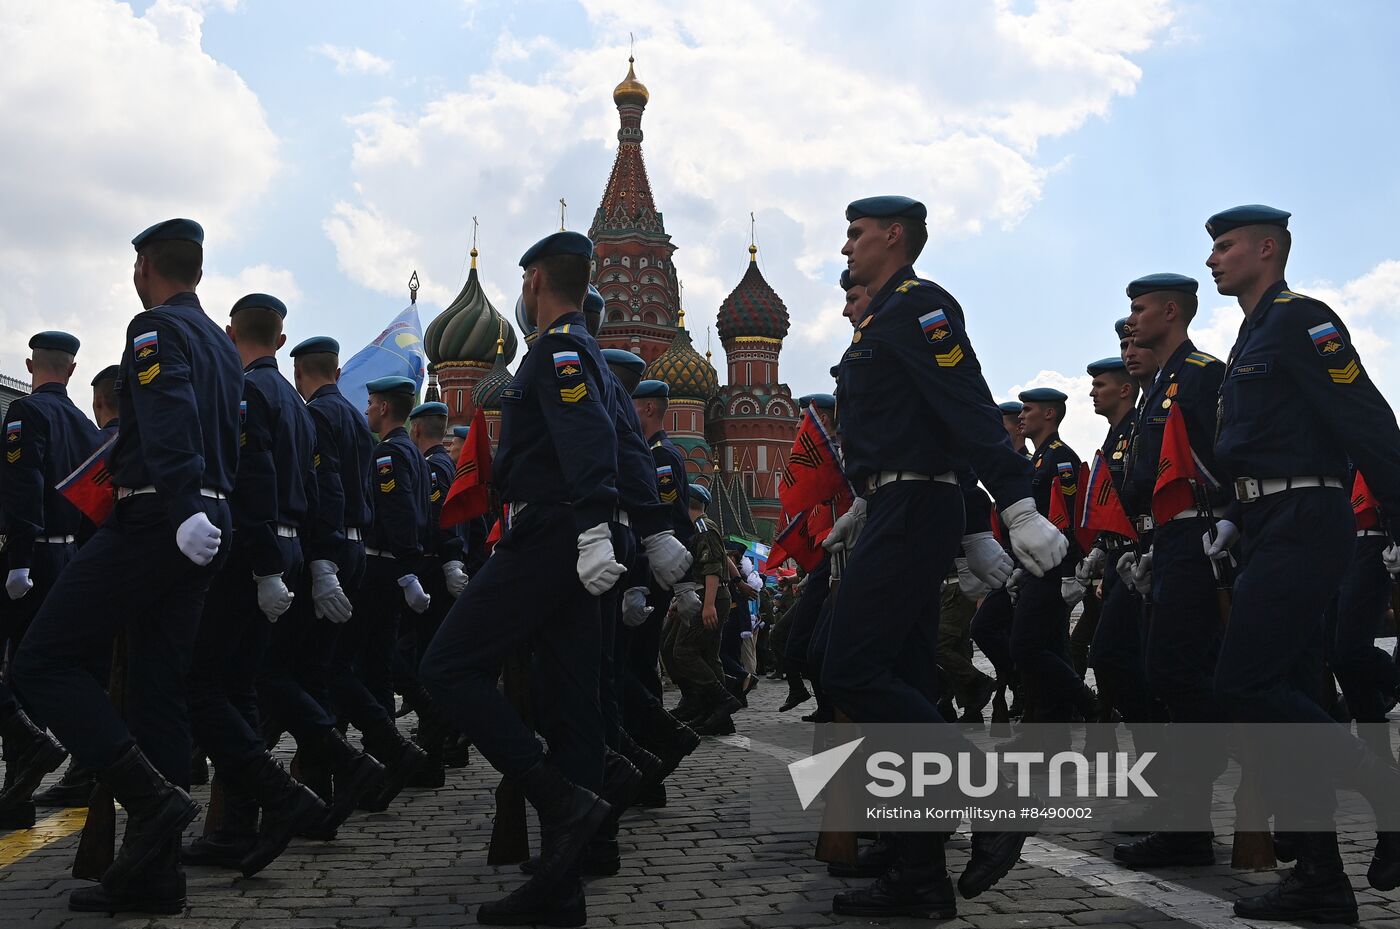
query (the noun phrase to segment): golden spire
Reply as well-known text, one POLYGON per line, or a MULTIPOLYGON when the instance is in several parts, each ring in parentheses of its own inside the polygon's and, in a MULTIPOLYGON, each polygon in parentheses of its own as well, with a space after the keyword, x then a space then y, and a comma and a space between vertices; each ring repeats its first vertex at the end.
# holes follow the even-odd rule
POLYGON ((473 233, 472 246, 470 252, 471 263, 470 268, 477 269, 477 258, 479 253, 477 247, 479 226, 477 216, 472 216, 473 226, 473 233))
POLYGON ((751 230, 751 241, 748 249, 751 262, 756 262, 756 255, 758 250, 756 244, 756 232, 755 227, 756 223, 754 213, 750 212, 751 230))
POLYGON ((678 281, 678 328, 685 329, 685 313, 683 303, 683 282, 678 281))
MULTIPOLYGON (((502 317, 498 325, 497 353, 498 359, 505 354, 505 330, 506 322, 502 317)), ((475 255, 475 248, 473 252, 475 255)))
POLYGON ((613 96, 616 105, 621 106, 629 104, 644 107, 649 99, 649 93, 646 87, 636 77, 634 67, 634 57, 629 52, 629 70, 626 78, 616 86, 613 96))

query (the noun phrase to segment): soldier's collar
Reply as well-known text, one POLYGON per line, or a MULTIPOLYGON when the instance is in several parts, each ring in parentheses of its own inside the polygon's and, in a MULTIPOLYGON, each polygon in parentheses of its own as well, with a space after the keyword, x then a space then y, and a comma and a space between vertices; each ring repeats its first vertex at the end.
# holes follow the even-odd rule
POLYGON ((277 364, 275 356, 270 355, 266 355, 258 358, 251 362, 244 370, 249 371, 254 369, 267 367, 276 368, 277 364))
POLYGON ((1274 303, 1276 298, 1284 291, 1289 289, 1286 280, 1281 279, 1266 290, 1252 313, 1247 318, 1247 325, 1251 327, 1259 325, 1274 303))
POLYGON ((872 298, 867 311, 867 316, 874 314, 882 303, 904 282, 916 277, 914 270, 912 265, 905 265, 893 273, 872 298))

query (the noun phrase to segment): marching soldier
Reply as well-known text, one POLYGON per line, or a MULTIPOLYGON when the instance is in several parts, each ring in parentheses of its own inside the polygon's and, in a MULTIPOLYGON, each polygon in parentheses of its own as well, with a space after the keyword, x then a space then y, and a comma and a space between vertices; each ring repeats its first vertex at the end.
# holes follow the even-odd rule
MULTIPOLYGON (((1301 686, 1298 673, 1317 660, 1325 607, 1340 586, 1355 540, 1355 522, 1347 487, 1349 460, 1364 474, 1385 513, 1400 513, 1400 433, 1393 412, 1366 373, 1346 325, 1326 304, 1289 289, 1284 276, 1291 239, 1286 211, 1252 204, 1223 211, 1206 221, 1213 244, 1207 263, 1220 294, 1236 297, 1245 314, 1221 386, 1215 454, 1234 482, 1236 500, 1203 541, 1211 558, 1222 558, 1237 545, 1243 560, 1234 588, 1233 608, 1214 676, 1215 696, 1236 721, 1329 723, 1331 718, 1301 686)), ((1355 922, 1357 903, 1340 858, 1333 820, 1336 782, 1355 785, 1376 810, 1382 809, 1400 793, 1400 775, 1341 726, 1312 726, 1328 743, 1318 748, 1315 759, 1327 768, 1325 781, 1289 784, 1294 802, 1276 812, 1276 830, 1296 830, 1297 866, 1266 894, 1235 902, 1235 913, 1243 918, 1355 922)), ((1367 881, 1382 892, 1400 886, 1400 835, 1390 818, 1381 815, 1381 829, 1367 881)), ((1266 757, 1266 793, 1278 791, 1277 779, 1289 778, 1290 758, 1266 757)))
POLYGON ((175 914, 184 909, 185 883, 178 859, 180 834, 200 810, 186 792, 192 750, 184 691, 206 589, 227 556, 232 527, 227 498, 232 489, 238 454, 242 364, 226 334, 204 312, 194 291, 202 275, 203 229, 190 219, 174 219, 154 225, 132 240, 137 254, 132 281, 145 309, 129 323, 120 369, 120 433, 110 459, 117 500, 113 514, 70 562, 35 619, 14 663, 15 683, 81 765, 97 772, 128 816, 122 847, 98 886, 76 890, 69 897, 70 910, 175 914), (129 687, 124 721, 89 668, 121 628, 129 628, 129 687))
POLYGON ((240 409, 240 452, 231 505, 235 530, 228 562, 214 580, 199 627, 188 685, 194 739, 215 763, 216 779, 229 801, 223 827, 192 843, 184 852, 183 862, 239 868, 250 877, 280 855, 296 832, 314 825, 326 813, 323 803, 282 768, 265 746, 255 685, 272 633, 271 628, 290 607, 302 563, 299 536, 314 509, 313 426, 300 397, 277 369, 275 353, 286 340, 282 330, 287 310, 281 299, 265 294, 249 294, 233 304, 227 331, 244 365, 244 389, 240 409), (258 808, 265 810, 259 827, 258 808))
MULTIPOLYGON (((1149 547, 1137 560, 1130 577, 1140 596, 1152 598, 1153 616, 1145 631, 1145 671, 1149 692, 1165 706, 1169 721, 1176 723, 1219 723, 1226 720, 1210 686, 1222 633, 1214 574, 1197 541, 1224 504, 1225 488, 1211 482, 1220 470, 1213 451, 1214 409, 1225 367, 1218 359, 1197 350, 1187 331, 1198 307, 1196 280, 1177 274, 1152 274, 1128 284, 1133 342, 1152 353, 1162 363, 1143 401, 1124 484, 1124 505, 1135 520, 1141 545, 1149 547), (1173 414, 1183 418, 1190 449, 1207 486, 1197 487, 1194 501, 1157 523, 1154 517, 1154 491, 1162 466, 1167 422, 1173 414)), ((1172 787, 1182 819, 1179 831, 1159 831, 1114 849, 1115 858, 1137 868, 1212 864, 1215 858, 1209 816, 1213 781, 1225 768, 1224 746, 1203 743, 1189 760, 1185 748, 1167 754, 1179 762, 1173 769, 1172 787)))
MULTIPOLYGON (((75 369, 80 340, 64 332, 49 331, 36 334, 28 343, 33 355, 25 362, 32 378, 33 392, 12 402, 5 416, 5 456, 0 462, 0 525, 6 526, 7 597, 1 629, 11 651, 17 649, 61 571, 76 553, 78 538, 87 523, 80 512, 55 488, 83 462, 99 443, 101 435, 68 397, 67 386, 75 369)), ((61 761, 64 753, 45 735, 42 717, 32 725, 17 707, 8 726, 2 729, 7 782, 0 796, 0 828, 26 828, 34 824, 35 804, 31 798, 39 779, 61 761)), ((91 788, 91 775, 72 765, 64 777, 68 796, 88 789, 76 800, 83 805, 91 788)), ((0 682, 0 705, 15 703, 6 686, 0 682)))
POLYGON ((505 898, 481 905, 477 920, 488 925, 546 922, 556 925, 582 925, 587 911, 575 863, 611 810, 597 795, 603 780, 605 737, 599 705, 600 619, 598 597, 619 581, 626 569, 615 561, 609 522, 618 504, 618 445, 597 345, 587 333, 581 307, 587 292, 592 242, 576 232, 559 232, 542 239, 522 256, 522 296, 527 320, 540 332, 505 393, 501 435, 492 471, 505 506, 505 528, 494 552, 450 610, 424 658, 420 673, 436 704, 504 776, 517 779, 542 823, 543 847, 535 875, 505 898), (550 756, 495 686, 507 657, 527 641, 536 646, 535 665, 555 680, 549 711, 560 723, 551 734, 550 756))
POLYGON ((110 365, 98 373, 92 380, 93 396, 92 407, 94 420, 99 426, 103 434, 104 441, 115 436, 119 425, 119 406, 116 387, 119 375, 119 365, 110 365))
POLYGON ((340 629, 332 664, 332 693, 339 715, 362 732, 364 750, 385 765, 384 781, 365 804, 372 810, 384 810, 401 791, 427 755, 399 732, 395 722, 390 663, 397 636, 399 612, 405 605, 418 615, 427 610, 431 601, 418 577, 428 524, 428 498, 431 480, 427 463, 403 427, 414 406, 415 381, 407 377, 389 376, 368 381, 368 427, 381 438, 372 452, 369 465, 373 489, 372 518, 365 538, 366 570, 353 600, 351 618, 340 629))
MULTIPOLYGON (((823 543, 829 551, 850 553, 832 616, 822 678, 835 704, 856 722, 942 722, 934 701, 922 689, 929 668, 937 662, 932 633, 938 610, 922 577, 943 577, 958 553, 963 535, 962 490, 953 469, 971 464, 1001 506, 1015 550, 1032 573, 1045 574, 1061 562, 1067 549, 1064 536, 1035 511, 1028 463, 1010 448, 966 331, 961 306, 940 286, 916 276, 912 266, 927 239, 925 206, 906 197, 876 197, 854 202, 847 208, 847 241, 843 248, 852 283, 866 287, 873 297, 841 361, 839 385, 845 470, 860 495, 823 543), (890 594, 890 578, 902 578, 915 587, 890 594), (873 614, 866 606, 874 601, 887 606, 873 614)), ((855 916, 954 915, 955 906, 938 836, 920 833, 899 835, 898 865, 866 889, 836 895, 834 912, 855 916)), ((1015 865, 1026 833, 998 833, 974 826, 971 860, 958 882, 964 897, 977 897, 1015 865)), ((954 752, 965 743, 955 727, 938 727, 937 748, 954 752)))

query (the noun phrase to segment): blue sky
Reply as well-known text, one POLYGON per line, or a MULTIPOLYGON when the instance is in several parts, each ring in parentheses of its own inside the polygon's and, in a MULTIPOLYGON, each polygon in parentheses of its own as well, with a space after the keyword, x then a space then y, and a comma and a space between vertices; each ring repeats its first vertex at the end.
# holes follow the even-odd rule
MULTIPOLYGON (((151 221, 178 213, 201 219, 209 230, 207 304, 216 317, 242 292, 265 289, 288 297, 290 339, 328 331, 353 352, 404 305, 409 272, 420 272, 424 325, 460 287, 474 214, 481 219, 482 279, 501 311, 513 304, 519 252, 557 223, 557 199, 567 198, 570 227, 587 230, 616 148, 611 88, 625 73, 629 31, 636 34, 637 75, 651 90, 644 146, 655 195, 673 240, 695 342, 745 268, 749 210, 756 212, 762 269, 793 315, 782 371, 795 393, 830 388, 825 371, 849 339, 836 287, 845 201, 871 193, 904 192, 930 204, 932 241, 917 267, 961 300, 992 390, 1001 398, 1030 383, 1051 383, 1077 396, 1065 434, 1085 452, 1104 432, 1088 408, 1083 364, 1116 350, 1110 323, 1127 309, 1122 287, 1134 276, 1163 269, 1203 276, 1208 214, 1239 202, 1268 202, 1294 212, 1293 286, 1329 299, 1348 322, 1382 387, 1399 397, 1400 247, 1391 217, 1400 205, 1394 158, 1400 68, 1391 49, 1400 14, 1392 3, 952 2, 867 5, 622 3, 354 2, 20 0, 0 10, 0 110, 11 168, 0 185, 10 219, 0 227, 0 280, 5 292, 0 370, 18 373, 28 333, 55 325, 78 331, 92 371, 115 359, 126 320, 138 309, 129 287, 129 237, 151 221)), ((1199 323, 1202 347, 1224 353, 1240 316, 1206 284, 1199 323)))

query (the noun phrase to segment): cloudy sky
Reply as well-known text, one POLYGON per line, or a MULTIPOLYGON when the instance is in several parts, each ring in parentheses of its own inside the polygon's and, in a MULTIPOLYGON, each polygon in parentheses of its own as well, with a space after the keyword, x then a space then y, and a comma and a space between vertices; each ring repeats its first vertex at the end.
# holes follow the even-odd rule
MULTIPOLYGON (((386 5, 362 0, 155 0, 8 0, 0 10, 0 204, 0 371, 22 376, 26 337, 40 328, 69 328, 85 340, 80 362, 89 373, 117 359, 125 323, 139 308, 129 282, 131 235, 172 214, 196 217, 207 227, 205 302, 217 319, 239 294, 265 289, 289 303, 289 339, 330 332, 352 351, 373 337, 406 302, 406 279, 417 269, 424 325, 461 287, 474 216, 479 218, 483 283, 500 310, 513 306, 521 251, 556 225, 563 196, 570 227, 587 230, 615 153, 617 118, 611 99, 634 34, 638 76, 651 90, 643 143, 656 200, 675 243, 691 329, 702 348, 718 305, 744 272, 750 211, 756 214, 762 269, 793 315, 782 371, 795 393, 830 388, 826 370, 849 340, 837 288, 845 202, 871 193, 904 192, 929 204, 931 241, 918 267, 961 299, 991 387, 1000 400, 1033 383, 1058 386, 1076 396, 1065 435, 1084 453, 1104 431, 1088 409, 1085 363, 1116 351, 1111 322, 1126 311, 1125 282, 1164 269, 1205 277, 1205 217, 1235 203, 1266 202, 1294 211, 1293 287, 1329 300, 1344 316, 1383 390, 1400 400, 1400 175, 1395 164, 1400 66, 1392 52, 1400 11, 1384 0, 1322 5, 1301 0, 1221 4, 1178 0, 963 0, 870 4, 444 0, 386 5)), ((1197 344, 1224 355, 1239 322, 1239 309, 1206 286, 1197 344)))

